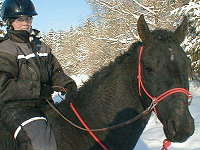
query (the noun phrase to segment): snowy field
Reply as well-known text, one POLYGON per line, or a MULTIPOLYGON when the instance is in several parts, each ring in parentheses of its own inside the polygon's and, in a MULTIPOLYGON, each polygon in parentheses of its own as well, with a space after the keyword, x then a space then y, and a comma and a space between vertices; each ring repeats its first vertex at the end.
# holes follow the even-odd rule
MULTIPOLYGON (((195 132, 186 142, 182 143, 174 143, 170 146, 169 150, 200 150, 200 84, 196 82, 191 82, 190 85, 190 91, 192 92, 193 96, 193 100, 191 105, 190 106, 190 111, 192 115, 195 120, 195 132)), ((152 116, 149 121, 134 150, 161 150, 162 146, 162 143, 165 138, 164 131, 163 133, 162 125, 153 113, 152 116)), ((81 76, 80 75, 78 77, 74 76, 72 77, 76 82, 80 87, 87 79, 88 81, 88 76, 85 75, 81 76)), ((57 93, 54 93, 52 97, 53 97, 56 102, 60 101, 57 95, 57 93)))

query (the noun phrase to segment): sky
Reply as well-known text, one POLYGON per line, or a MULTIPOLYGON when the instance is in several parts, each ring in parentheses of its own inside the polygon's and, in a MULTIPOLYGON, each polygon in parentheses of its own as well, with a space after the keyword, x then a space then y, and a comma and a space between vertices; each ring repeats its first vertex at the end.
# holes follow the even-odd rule
POLYGON ((32 0, 36 8, 38 15, 39 16, 35 16, 33 22, 33 28, 35 28, 41 31, 42 32, 47 32, 54 28, 55 31, 64 30, 68 30, 71 26, 73 27, 78 26, 84 23, 84 22, 91 13, 92 12, 89 5, 87 4, 85 0, 57 0, 59 1, 51 0, 32 0))

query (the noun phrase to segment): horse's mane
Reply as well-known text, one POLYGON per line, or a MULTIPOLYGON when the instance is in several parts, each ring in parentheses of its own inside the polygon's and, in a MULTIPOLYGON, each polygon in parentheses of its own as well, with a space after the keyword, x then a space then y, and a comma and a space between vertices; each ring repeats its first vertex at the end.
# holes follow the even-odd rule
POLYGON ((153 35, 153 39, 157 39, 161 41, 168 41, 174 39, 172 40, 176 40, 174 38, 174 33, 172 31, 165 29, 154 29, 156 30, 151 31, 151 35, 153 35))
POLYGON ((135 54, 136 52, 134 54, 134 50, 136 50, 136 48, 142 45, 142 42, 138 41, 136 42, 131 44, 128 50, 128 51, 125 52, 119 56, 116 57, 114 61, 110 62, 107 66, 103 66, 100 70, 94 73, 87 82, 85 82, 83 86, 79 89, 79 93, 83 93, 89 90, 91 90, 91 88, 93 88, 98 85, 99 85, 102 80, 102 78, 103 78, 107 76, 112 72, 113 68, 115 68, 115 66, 121 64, 123 61, 127 56, 131 56, 135 54))

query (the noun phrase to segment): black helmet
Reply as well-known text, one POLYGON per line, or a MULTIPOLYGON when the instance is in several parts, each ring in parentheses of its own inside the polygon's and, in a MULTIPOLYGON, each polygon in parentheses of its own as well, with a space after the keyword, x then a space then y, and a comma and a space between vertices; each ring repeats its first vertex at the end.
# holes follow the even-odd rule
POLYGON ((6 21, 8 19, 17 18, 24 15, 30 16, 34 16, 37 15, 37 11, 36 13, 35 8, 32 2, 30 1, 32 0, 5 0, 2 6, 1 11, 1 16, 3 21, 6 21))

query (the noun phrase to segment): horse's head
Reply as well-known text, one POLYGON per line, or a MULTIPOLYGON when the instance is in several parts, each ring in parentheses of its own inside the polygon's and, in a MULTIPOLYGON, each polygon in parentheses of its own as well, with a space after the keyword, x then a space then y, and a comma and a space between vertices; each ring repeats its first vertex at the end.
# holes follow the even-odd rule
MULTIPOLYGON (((139 36, 143 42, 144 50, 141 59, 141 65, 142 71, 141 71, 143 83, 145 88, 153 97, 157 97, 168 90, 175 88, 183 88, 187 90, 189 89, 189 83, 188 78, 190 66, 190 62, 180 45, 184 38, 186 33, 187 27, 187 20, 188 19, 184 18, 180 26, 174 32, 165 30, 158 30, 150 31, 144 19, 142 14, 139 19, 137 24, 139 36)), ((162 122, 165 134, 168 139, 175 142, 181 142, 185 141, 188 137, 192 135, 194 131, 194 121, 189 111, 188 106, 188 98, 187 94, 178 92, 170 95, 160 102, 158 104, 156 107, 159 120, 162 122)), ((146 95, 145 92, 142 92, 143 96, 146 95)))

